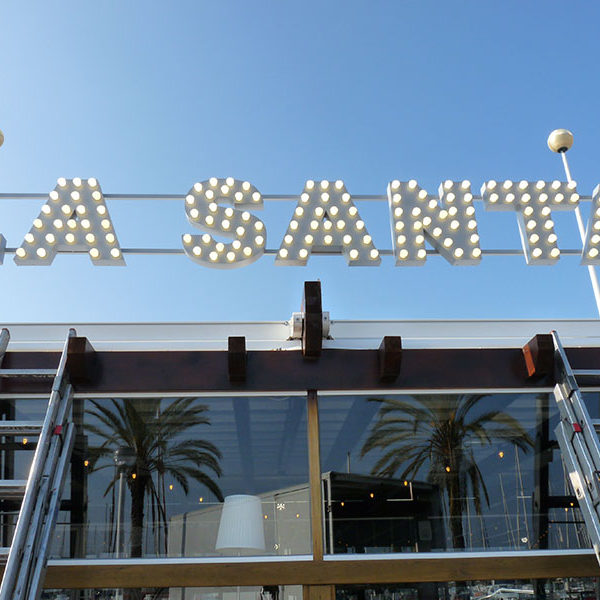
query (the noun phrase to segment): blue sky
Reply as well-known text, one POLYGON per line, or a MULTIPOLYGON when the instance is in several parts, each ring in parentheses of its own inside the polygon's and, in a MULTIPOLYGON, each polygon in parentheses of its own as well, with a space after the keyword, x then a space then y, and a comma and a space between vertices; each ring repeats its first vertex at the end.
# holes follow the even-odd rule
MULTIPOLYGON (((476 193, 485 179, 563 179, 562 163, 545 145, 550 130, 565 126, 575 132, 575 145, 568 155, 580 194, 589 195, 600 180, 597 153, 600 131, 597 29, 600 7, 594 2, 274 2, 38 2, 6 0, 0 6, 0 126, 7 140, 0 150, 0 192, 50 192, 58 177, 97 177, 105 193, 148 193, 181 194, 181 202, 108 202, 121 245, 178 248, 183 232, 197 233, 185 220, 183 197, 195 181, 230 176, 251 181, 263 194, 300 194, 306 179, 343 179, 352 194, 384 194, 390 179, 415 179, 432 193, 444 179, 470 180, 476 193)), ((343 258, 312 257, 307 267, 277 267, 268 255, 249 267, 226 271, 203 268, 183 256, 129 256, 127 268, 93 267, 87 258, 59 255, 51 267, 16 267, 9 255, 0 269, 0 321, 134 321, 283 320, 300 307, 303 280, 321 279, 325 307, 334 319, 487 318, 597 318, 586 269, 573 257, 564 257, 553 267, 527 267, 523 257, 485 257, 479 267, 453 267, 433 256, 423 268, 396 268, 389 256, 376 268, 348 268, 343 258)), ((480 202, 476 207, 483 248, 519 247, 517 220, 513 214, 487 213, 480 202)), ((0 200, 0 232, 17 247, 39 211, 42 202, 0 200)), ((260 215, 268 226, 267 247, 277 249, 295 204, 268 202, 260 215)), ((387 206, 357 204, 378 248, 390 248, 387 206)), ((573 213, 556 216, 560 248, 580 248, 573 213)))

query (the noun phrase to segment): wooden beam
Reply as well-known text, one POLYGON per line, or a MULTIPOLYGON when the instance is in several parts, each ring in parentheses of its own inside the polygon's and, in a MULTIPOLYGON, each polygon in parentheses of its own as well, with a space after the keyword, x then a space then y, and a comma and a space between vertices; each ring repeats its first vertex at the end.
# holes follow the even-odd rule
POLYGON ((81 383, 88 383, 93 382, 97 368, 96 354, 94 349, 89 341, 86 337, 72 337, 68 339, 67 360, 67 368, 71 382, 75 385, 81 383))
POLYGON ((348 560, 345 554, 343 560, 312 561, 308 560, 254 561, 249 557, 236 561, 215 563, 182 559, 153 559, 120 561, 96 561, 90 564, 49 561, 44 588, 84 589, 126 587, 210 587, 233 586, 292 585, 376 584, 415 582, 433 582, 498 579, 537 579, 567 577, 599 577, 600 570, 594 554, 588 550, 573 554, 527 555, 523 552, 515 552, 515 556, 496 556, 491 551, 489 556, 478 556, 429 557, 424 553, 418 556, 381 560, 348 560))
POLYGON ((244 336, 230 336, 228 339, 228 373, 230 382, 243 382, 246 378, 247 359, 246 346, 246 341, 244 336))
MULTIPOLYGON (((454 349, 403 349, 402 354, 402 377, 391 383, 379 381, 378 350, 323 349, 318 360, 304 360, 302 351, 247 351, 247 379, 243 384, 229 382, 227 351, 96 351, 97 370, 93 381, 78 384, 74 387, 77 393, 125 394, 130 392, 160 394, 164 392, 188 394, 218 391, 265 391, 347 390, 462 389, 501 389, 553 387, 553 375, 530 379, 524 369, 522 348, 454 349)), ((60 354, 47 352, 7 352, 3 368, 56 368, 60 354)), ((0 380, 0 394, 49 394, 52 381, 16 379, 0 380)), ((567 352, 571 365, 578 369, 595 369, 600 362, 600 348, 568 348, 567 352)))
POLYGON ((534 377, 538 378, 546 376, 553 376, 554 364, 554 347, 552 335, 548 334, 538 334, 531 339, 522 349, 524 359, 528 377, 534 377))
POLYGON ((320 356, 322 348, 323 326, 323 318, 321 292, 321 285, 319 281, 304 282, 304 291, 302 308, 303 316, 302 347, 303 357, 309 359, 315 359, 320 356))
POLYGON ((322 481, 320 461, 320 441, 319 426, 318 399, 316 391, 310 390, 307 395, 307 416, 308 438, 309 472, 310 496, 311 527, 313 559, 318 560, 323 560, 323 512, 322 489, 322 481))
POLYGON ((335 585, 303 585, 302 600, 335 600, 335 585))
POLYGON ((379 379, 383 382, 392 382, 396 380, 400 373, 402 358, 402 344, 400 336, 384 336, 378 350, 379 366, 379 379))

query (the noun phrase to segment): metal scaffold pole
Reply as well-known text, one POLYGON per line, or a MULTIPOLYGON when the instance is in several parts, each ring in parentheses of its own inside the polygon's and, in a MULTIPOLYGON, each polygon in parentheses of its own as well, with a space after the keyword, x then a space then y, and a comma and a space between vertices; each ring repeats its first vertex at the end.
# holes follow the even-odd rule
MULTIPOLYGON (((560 154, 568 183, 573 182, 566 154, 573 144, 573 134, 569 131, 565 129, 558 129, 551 132, 548 138, 548 146, 552 151, 560 154)), ((596 270, 593 265, 587 265, 588 272, 590 279, 599 316, 600 316, 600 287, 596 270)), ((586 233, 579 206, 575 206, 575 213, 578 229, 583 247, 585 247, 586 233)))

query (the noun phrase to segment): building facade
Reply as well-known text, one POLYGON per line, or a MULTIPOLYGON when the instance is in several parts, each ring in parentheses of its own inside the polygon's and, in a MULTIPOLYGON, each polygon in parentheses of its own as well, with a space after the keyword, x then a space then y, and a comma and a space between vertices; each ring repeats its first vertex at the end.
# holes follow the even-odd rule
MULTIPOLYGON (((12 338, 2 368, 55 367, 69 327, 78 332, 68 362, 74 388, 73 419, 77 429, 70 474, 63 492, 44 585, 46 597, 123 597, 218 600, 278 596, 286 600, 490 597, 594 598, 600 570, 553 433, 559 419, 553 392, 556 376, 534 340, 556 330, 574 367, 591 369, 600 362, 600 326, 597 321, 330 322, 320 308, 320 297, 307 286, 303 312, 286 322, 258 323, 92 324, 4 324, 12 338), (114 461, 125 450, 131 451, 127 461, 114 461)), ((3 419, 32 420, 43 418, 50 382, 21 379, 1 382, 3 419)), ((2 452, 3 478, 26 478, 36 439, 5 435, 2 452)), ((5 499, 2 506, 3 545, 9 545, 18 505, 5 499)), ((600 417, 600 390, 591 384, 583 389, 591 417, 600 417)))

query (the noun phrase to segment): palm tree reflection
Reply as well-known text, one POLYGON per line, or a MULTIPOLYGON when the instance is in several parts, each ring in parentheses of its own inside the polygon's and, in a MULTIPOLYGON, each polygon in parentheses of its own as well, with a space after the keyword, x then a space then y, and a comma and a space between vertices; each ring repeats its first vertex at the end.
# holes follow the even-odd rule
POLYGON ((534 442, 517 420, 508 414, 498 410, 474 411, 485 395, 428 395, 416 396, 408 400, 392 398, 369 398, 369 401, 382 403, 377 419, 361 451, 361 456, 379 450, 381 454, 372 469, 373 474, 392 477, 400 470, 399 479, 414 479, 423 468, 428 468, 427 480, 439 486, 447 501, 453 547, 458 550, 465 548, 462 518, 467 506, 469 488, 472 496, 475 509, 481 515, 482 495, 489 506, 489 497, 482 473, 476 461, 473 450, 474 445, 490 445, 494 442, 510 442, 525 452, 534 442))
MULTIPOLYGON (((94 470, 112 467, 114 448, 126 446, 135 452, 135 463, 128 474, 127 482, 131 495, 131 557, 142 556, 143 533, 145 516, 144 508, 146 496, 150 497, 154 523, 162 524, 164 531, 164 541, 166 545, 166 526, 167 518, 165 504, 164 477, 169 475, 182 489, 186 495, 189 491, 189 479, 194 480, 207 488, 222 502, 223 496, 213 477, 221 477, 221 452, 214 444, 199 438, 200 427, 210 425, 207 406, 201 404, 194 398, 179 398, 172 400, 154 398, 112 399, 107 403, 91 400, 92 408, 87 411, 89 418, 86 427, 87 431, 101 439, 102 444, 90 448, 90 467, 94 470), (107 463, 98 465, 107 459, 107 463)), ((105 490, 105 495, 115 486, 119 476, 116 472, 105 490)))

